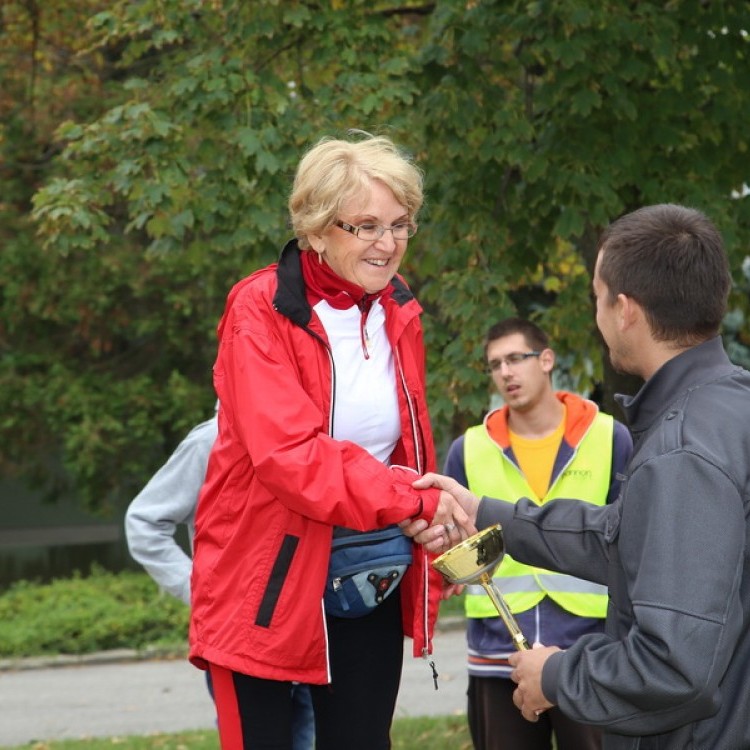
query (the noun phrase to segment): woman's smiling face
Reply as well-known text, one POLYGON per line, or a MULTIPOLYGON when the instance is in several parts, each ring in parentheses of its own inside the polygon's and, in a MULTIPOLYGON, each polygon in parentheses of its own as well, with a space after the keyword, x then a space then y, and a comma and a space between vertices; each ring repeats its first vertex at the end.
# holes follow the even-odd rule
MULTIPOLYGON (((408 239, 394 239, 392 231, 385 231, 378 240, 364 240, 334 224, 319 235, 308 236, 312 249, 321 256, 338 276, 363 288, 368 293, 376 293, 385 288, 397 272, 408 245, 408 239)), ((370 180, 368 193, 357 199, 351 199, 343 204, 339 220, 355 227, 365 224, 374 224, 389 227, 411 221, 406 208, 399 203, 390 189, 379 180, 370 180)))

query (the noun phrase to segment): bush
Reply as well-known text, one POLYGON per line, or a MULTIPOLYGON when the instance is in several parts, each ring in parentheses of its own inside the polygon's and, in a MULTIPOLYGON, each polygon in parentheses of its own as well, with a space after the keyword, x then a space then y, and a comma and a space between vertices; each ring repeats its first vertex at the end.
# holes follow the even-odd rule
POLYGON ((184 603, 160 591, 147 574, 133 571, 110 573, 95 565, 88 576, 75 575, 68 579, 59 579, 45 585, 23 581, 14 584, 0 596, 0 657, 22 657, 65 654, 82 654, 118 648, 140 649, 156 646, 186 647, 189 609, 184 603))
MULTIPOLYGON (((46 584, 18 581, 0 595, 0 658, 17 658, 65 654, 77 655, 122 648, 140 650, 152 648, 186 649, 189 618, 189 608, 182 602, 163 592, 145 572, 131 570, 112 574, 94 563, 90 573, 84 576, 79 573, 70 578, 58 579, 46 584)), ((440 617, 463 616, 463 595, 441 602, 440 617)))

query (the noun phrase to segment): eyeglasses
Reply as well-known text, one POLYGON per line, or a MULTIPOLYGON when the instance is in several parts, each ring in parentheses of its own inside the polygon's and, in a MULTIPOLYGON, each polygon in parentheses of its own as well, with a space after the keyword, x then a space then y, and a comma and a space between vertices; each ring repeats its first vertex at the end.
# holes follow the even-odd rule
POLYGON ((410 222, 399 223, 389 227, 386 227, 378 224, 368 223, 356 226, 337 220, 335 225, 364 241, 375 241, 380 239, 386 231, 390 230, 394 240, 404 240, 412 237, 416 234, 417 226, 410 222))
POLYGON ((501 358, 491 360, 488 364, 487 370, 490 374, 501 370, 503 364, 504 364, 511 368, 519 364, 532 357, 539 357, 543 351, 530 351, 528 352, 513 352, 501 358))

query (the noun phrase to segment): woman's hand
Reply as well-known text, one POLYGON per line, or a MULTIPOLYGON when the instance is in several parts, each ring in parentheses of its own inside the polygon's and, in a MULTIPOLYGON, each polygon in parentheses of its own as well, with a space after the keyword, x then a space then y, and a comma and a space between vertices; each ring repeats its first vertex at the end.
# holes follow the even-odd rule
POLYGON ((444 600, 450 599, 453 596, 457 596, 461 594, 465 588, 464 584, 459 584, 449 583, 445 578, 443 588, 441 594, 441 599, 444 600))
POLYGON ((430 472, 414 482, 412 486, 418 489, 437 487, 441 489, 437 510, 430 524, 424 519, 402 521, 400 525, 405 534, 424 546, 429 552, 440 553, 477 532, 475 524, 479 500, 467 489, 451 478, 430 472))

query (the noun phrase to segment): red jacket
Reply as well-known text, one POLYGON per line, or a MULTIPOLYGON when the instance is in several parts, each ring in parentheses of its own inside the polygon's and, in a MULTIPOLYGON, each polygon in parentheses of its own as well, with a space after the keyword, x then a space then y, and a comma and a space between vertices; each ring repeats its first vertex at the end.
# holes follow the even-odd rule
MULTIPOLYGON (((220 341, 213 380, 220 401, 218 438, 212 451, 196 515, 189 659, 200 668, 209 662, 261 678, 322 684, 330 681, 322 599, 334 524, 367 531, 413 517, 432 518, 437 508, 438 490, 416 491, 410 486, 416 475, 436 468, 425 392, 424 351, 420 319, 421 308, 401 279, 394 278, 394 293, 383 300, 387 333, 394 352, 402 432, 390 469, 356 444, 330 438, 334 367, 324 328, 306 300, 298 247, 294 240, 286 245, 278 262, 239 282, 231 291, 218 330, 220 341)), ((405 634, 414 637, 414 656, 431 653, 431 639, 443 580, 428 564, 431 558, 415 544, 414 561, 400 586, 405 634)))

